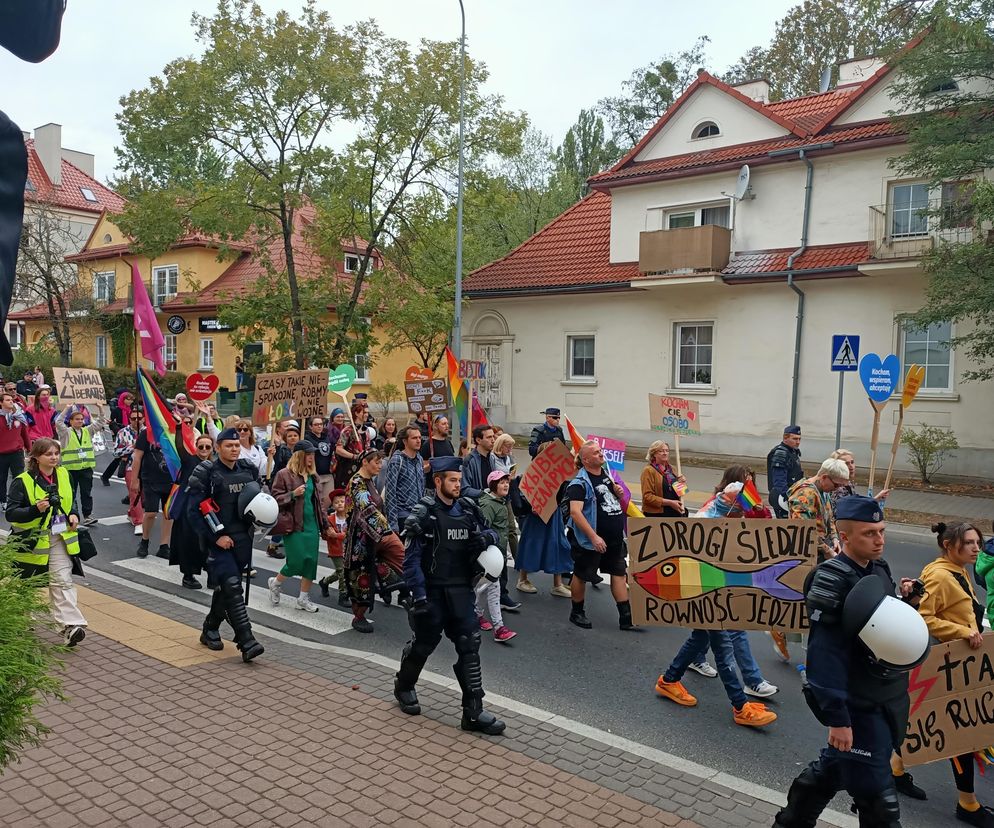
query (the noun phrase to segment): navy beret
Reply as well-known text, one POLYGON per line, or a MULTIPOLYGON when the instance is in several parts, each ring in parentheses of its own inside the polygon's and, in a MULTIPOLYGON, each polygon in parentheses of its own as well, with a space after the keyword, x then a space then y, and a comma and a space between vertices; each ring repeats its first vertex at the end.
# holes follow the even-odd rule
POLYGON ((848 520, 871 523, 878 523, 883 521, 883 513, 880 505, 874 498, 858 495, 850 495, 839 499, 835 508, 835 520, 848 520))
POLYGON ((548 416, 560 416, 560 409, 555 407, 548 407, 542 413, 548 416))
POLYGON ((430 470, 433 473, 457 472, 461 472, 462 461, 461 458, 450 456, 434 457, 429 460, 430 470))
POLYGON ((783 434, 799 435, 801 434, 801 430, 800 426, 796 425, 789 425, 784 428, 783 434))
POLYGON ((317 450, 316 446, 308 440, 302 439, 295 444, 293 448, 293 453, 300 452, 315 453, 317 450))
POLYGON ((217 441, 218 443, 229 440, 239 440, 239 432, 233 427, 228 427, 221 431, 218 436, 217 441))

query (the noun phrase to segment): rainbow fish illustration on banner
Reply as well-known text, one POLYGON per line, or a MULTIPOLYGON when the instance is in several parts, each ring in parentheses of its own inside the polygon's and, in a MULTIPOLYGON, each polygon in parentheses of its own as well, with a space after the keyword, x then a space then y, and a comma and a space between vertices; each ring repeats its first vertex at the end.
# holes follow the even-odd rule
POLYGON ((651 595, 669 601, 692 599, 726 587, 754 587, 774 597, 794 601, 804 600, 803 594, 781 583, 780 579, 803 562, 796 560, 779 562, 751 572, 731 572, 687 556, 668 558, 656 567, 633 575, 636 582, 651 595))
MULTIPOLYGON (((467 426, 470 389, 470 385, 466 380, 459 378, 459 362, 448 346, 446 346, 446 355, 450 393, 451 400, 459 420, 461 433, 466 434, 467 426)), ((472 400, 473 410, 472 423, 474 427, 481 424, 489 424, 487 414, 480 404, 476 393, 474 391, 472 400)), ((469 443, 472 448, 471 437, 469 443)))

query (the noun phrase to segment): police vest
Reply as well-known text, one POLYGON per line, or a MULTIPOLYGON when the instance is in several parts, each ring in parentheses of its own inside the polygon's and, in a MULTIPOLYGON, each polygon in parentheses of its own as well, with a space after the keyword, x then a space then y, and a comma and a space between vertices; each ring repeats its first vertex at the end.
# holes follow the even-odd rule
POLYGON ((427 584, 446 585, 469 585, 473 577, 475 556, 468 551, 467 543, 471 536, 476 533, 477 521, 475 513, 469 509, 465 501, 459 501, 462 512, 455 517, 450 510, 436 505, 431 509, 434 536, 432 561, 425 571, 427 584))
POLYGON ((89 428, 84 427, 78 436, 74 429, 69 429, 66 448, 62 449, 61 460, 62 467, 69 471, 76 471, 88 468, 95 468, 95 456, 89 428))
MULTIPOLYGON (((15 561, 38 566, 47 566, 51 541, 50 525, 55 513, 55 509, 49 509, 45 514, 27 522, 11 522, 12 529, 18 533, 37 532, 37 538, 32 549, 18 551, 16 545, 13 557, 15 561)), ((63 512, 72 504, 73 490, 68 473, 64 467, 56 467, 55 472, 58 491, 63 512)), ((30 472, 24 472, 16 477, 23 482, 30 505, 34 505, 48 497, 48 493, 32 476, 30 472)), ((69 555, 79 554, 78 536, 76 530, 68 528, 68 521, 67 528, 61 534, 69 555)))
POLYGON ((238 460, 234 469, 230 469, 218 460, 213 463, 212 484, 212 496, 219 509, 218 519, 225 525, 225 534, 238 533, 249 533, 253 531, 251 522, 245 522, 238 507, 239 496, 243 487, 248 483, 257 479, 252 468, 238 460))

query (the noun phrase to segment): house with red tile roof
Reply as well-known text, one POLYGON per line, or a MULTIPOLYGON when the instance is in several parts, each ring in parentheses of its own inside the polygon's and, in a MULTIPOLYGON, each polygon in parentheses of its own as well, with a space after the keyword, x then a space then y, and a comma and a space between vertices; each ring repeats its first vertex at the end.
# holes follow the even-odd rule
MULTIPOLYGON (((649 427, 648 393, 683 397, 699 404, 701 435, 682 439, 687 450, 763 458, 793 421, 802 426, 806 458, 821 460, 836 447, 836 410, 843 387, 841 442, 868 465, 872 412, 858 379, 832 370, 832 334, 859 336, 861 353, 897 354, 903 366, 920 363, 927 370, 921 392, 905 417, 906 428, 926 424, 952 429, 964 450, 945 468, 954 473, 985 475, 994 463, 986 414, 994 405, 994 388, 960 380, 969 359, 949 348, 950 324, 916 332, 902 321, 924 301, 921 255, 938 243, 973 240, 981 228, 954 208, 968 181, 937 185, 900 175, 891 160, 907 151, 906 131, 888 115, 899 106, 892 92, 896 69, 873 57, 844 61, 835 88, 796 99, 771 102, 766 80, 730 85, 704 71, 620 161, 589 179, 591 193, 507 255, 468 274, 464 290, 471 303, 463 323, 463 354, 489 363, 488 380, 480 395, 496 421, 525 434, 547 405, 561 406, 580 429, 644 446, 665 435, 649 427), (954 221, 937 220, 929 209, 950 206, 954 221)), ((900 381, 883 416, 882 441, 890 440, 901 394, 900 381)), ((902 449, 898 467, 908 467, 902 449)))

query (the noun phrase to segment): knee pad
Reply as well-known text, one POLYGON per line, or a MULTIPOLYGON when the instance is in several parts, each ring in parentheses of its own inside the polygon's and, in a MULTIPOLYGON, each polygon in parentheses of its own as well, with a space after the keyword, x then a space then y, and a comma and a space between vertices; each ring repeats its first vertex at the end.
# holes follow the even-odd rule
POLYGON ((878 794, 854 797, 854 803, 858 813, 860 828, 901 828, 900 819, 900 808, 896 789, 891 788, 878 794))
POLYGON ((455 639, 454 644, 457 654, 462 655, 466 655, 478 653, 481 640, 480 631, 476 631, 468 635, 460 635, 455 639))

